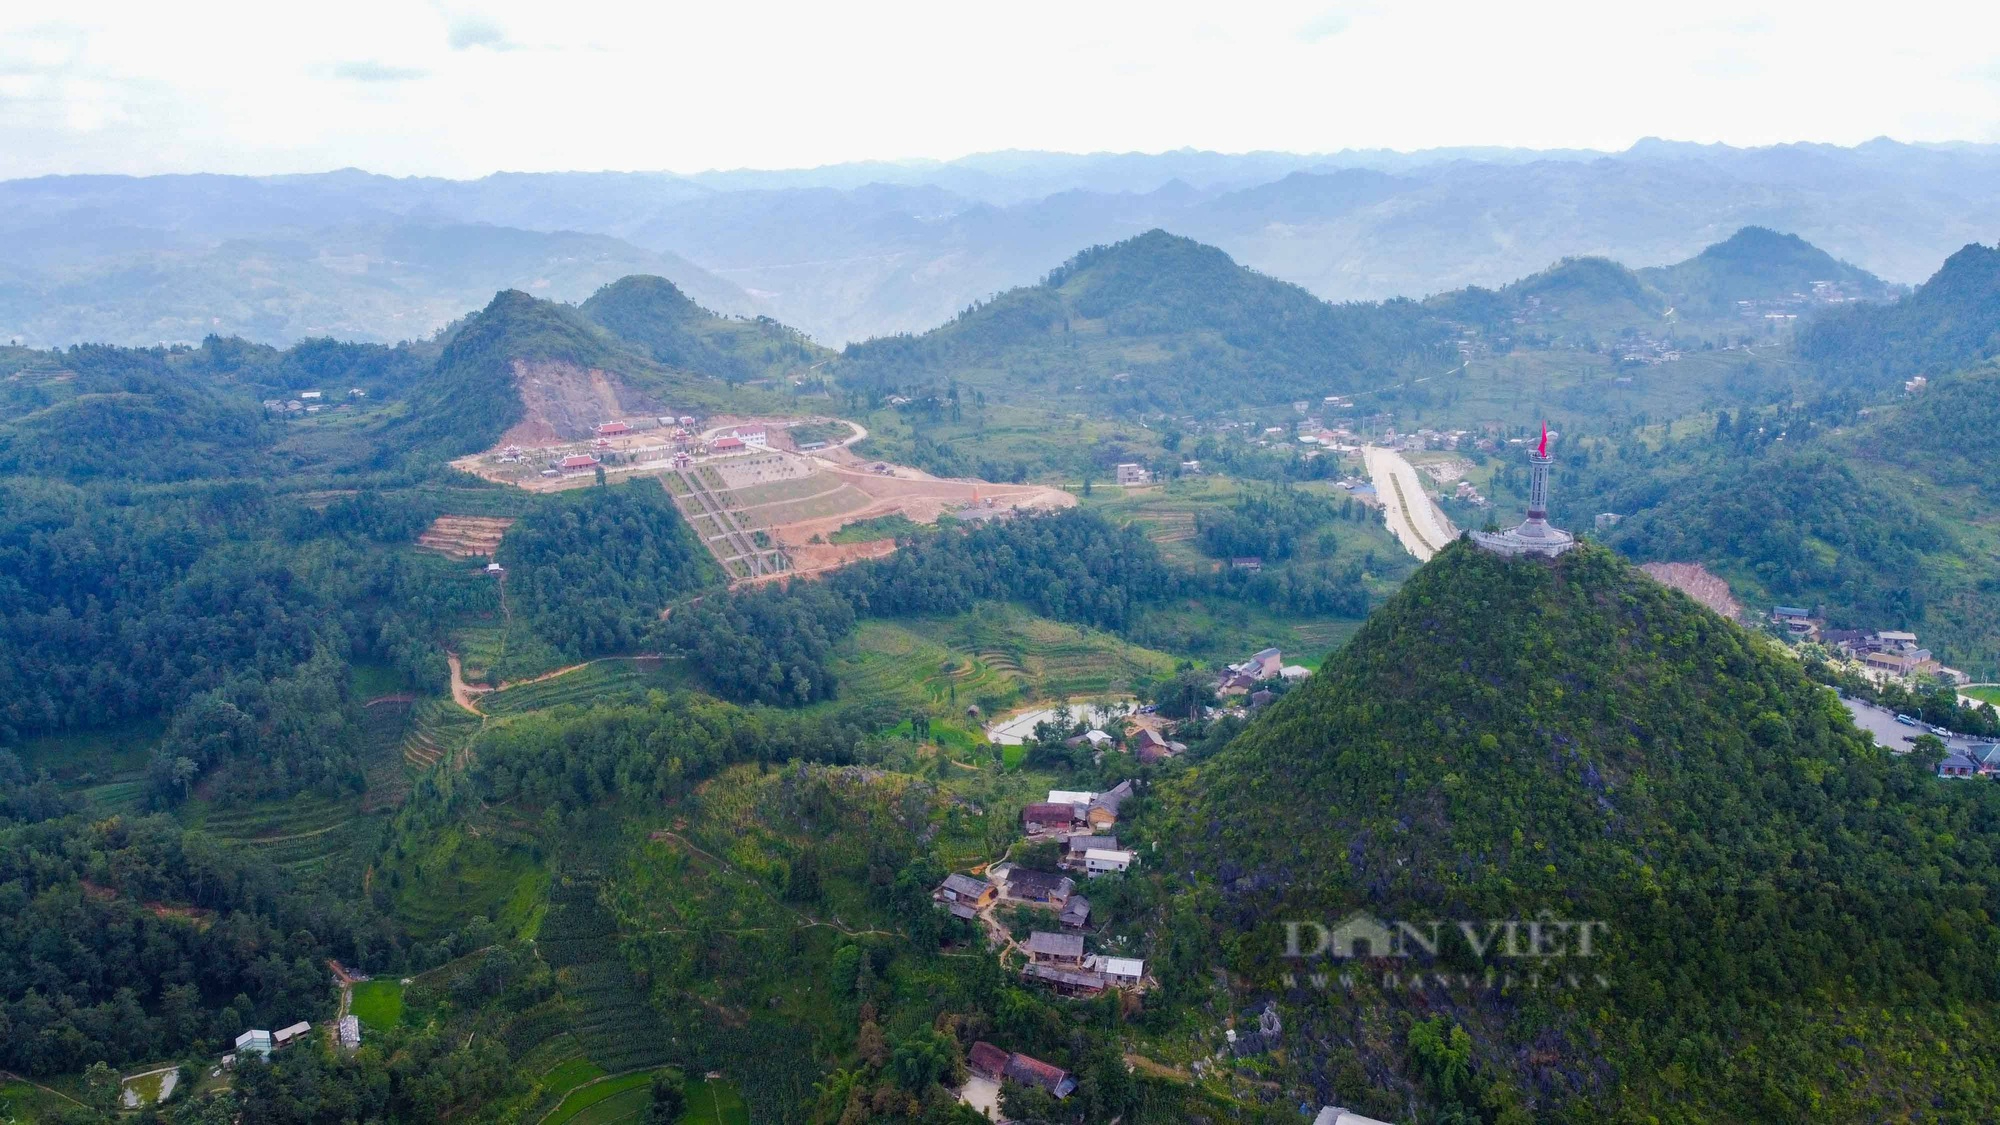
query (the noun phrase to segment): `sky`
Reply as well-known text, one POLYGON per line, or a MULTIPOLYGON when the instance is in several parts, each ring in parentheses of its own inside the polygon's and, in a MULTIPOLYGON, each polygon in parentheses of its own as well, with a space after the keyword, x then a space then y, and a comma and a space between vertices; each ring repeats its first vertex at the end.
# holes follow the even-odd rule
POLYGON ((394 175, 478 176, 498 171, 796 168, 858 160, 947 158, 1008 148, 1071 151, 1418 149, 1460 145, 1620 150, 1642 136, 1743 145, 1797 142, 2000 140, 2000 3, 1902 1, 1892 5, 1695 0, 1665 4, 1405 0, 1389 3, 1013 0, 1012 4, 701 2, 321 0, 14 0, 0 7, 0 178, 66 173, 311 172, 351 166, 394 175))

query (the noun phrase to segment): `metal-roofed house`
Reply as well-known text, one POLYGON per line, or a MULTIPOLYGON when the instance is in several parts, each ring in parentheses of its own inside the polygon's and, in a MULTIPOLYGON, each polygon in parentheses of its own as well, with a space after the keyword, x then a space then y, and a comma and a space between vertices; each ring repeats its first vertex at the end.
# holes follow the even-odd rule
POLYGON ((1085 958, 1083 935, 1033 931, 1024 947, 1033 963, 1082 968, 1085 958))

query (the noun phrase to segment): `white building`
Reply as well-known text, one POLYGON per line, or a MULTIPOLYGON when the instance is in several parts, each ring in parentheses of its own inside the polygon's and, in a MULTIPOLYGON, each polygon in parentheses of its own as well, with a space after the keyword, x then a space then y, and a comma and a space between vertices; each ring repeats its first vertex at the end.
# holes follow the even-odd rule
POLYGON ((1080 791, 1050 790, 1047 799, 1048 804, 1088 805, 1096 796, 1094 792, 1080 791))
POLYGON ((343 1049, 352 1050, 358 1048, 361 1042, 361 1029, 358 1017, 350 1014, 340 1017, 337 1026, 338 1042, 343 1049))
POLYGON ((236 1053, 253 1052, 267 1058, 270 1054, 273 1046, 273 1034, 266 1030, 248 1030, 238 1036, 235 1040, 236 1053))
POLYGON ((1136 486, 1148 484, 1151 479, 1151 473, 1143 466, 1137 463, 1119 463, 1115 470, 1117 483, 1122 486, 1136 486))
POLYGON ((1129 869, 1135 857, 1135 852, 1128 850, 1091 849, 1084 853, 1085 869, 1089 877, 1094 877, 1107 873, 1122 873, 1129 869))
POLYGON ((737 427, 734 433, 747 447, 763 449, 768 447, 768 434, 765 426, 759 425, 737 427))
POLYGON ((1340 1107, 1323 1107, 1314 1120, 1313 1125, 1390 1125, 1392 1124, 1357 1114, 1340 1107))
POLYGON ((1093 958, 1089 966, 1107 977, 1113 986, 1126 987, 1135 987, 1142 981, 1144 974, 1144 961, 1140 959, 1101 956, 1093 958))

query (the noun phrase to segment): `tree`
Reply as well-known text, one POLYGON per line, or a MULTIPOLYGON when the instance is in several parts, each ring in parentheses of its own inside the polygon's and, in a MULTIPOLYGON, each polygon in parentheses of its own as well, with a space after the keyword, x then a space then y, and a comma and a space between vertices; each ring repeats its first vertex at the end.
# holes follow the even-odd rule
POLYGON ((653 1076, 651 1087, 651 1097, 647 1111, 647 1125, 677 1125, 687 1110, 687 1099, 679 1077, 669 1073, 660 1073, 653 1076))

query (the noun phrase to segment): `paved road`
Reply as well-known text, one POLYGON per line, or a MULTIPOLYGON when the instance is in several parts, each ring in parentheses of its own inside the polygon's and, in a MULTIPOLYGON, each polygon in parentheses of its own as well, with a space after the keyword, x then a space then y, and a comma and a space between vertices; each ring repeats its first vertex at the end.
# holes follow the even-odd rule
MULTIPOLYGON (((1854 699, 1843 699, 1843 703, 1853 717, 1856 726, 1872 735, 1878 744, 1898 754, 1910 751, 1912 740, 1919 735, 1929 733, 1929 727, 1913 727, 1897 723, 1893 711, 1854 699)), ((1951 737, 1943 740, 1950 749, 1963 751, 1980 750, 1993 744, 1992 740, 1951 737)))
POLYGON ((1404 548, 1421 561, 1426 561, 1458 535, 1457 530, 1430 499, 1415 468, 1396 451, 1367 445, 1364 449, 1364 461, 1379 498, 1384 504, 1387 524, 1404 548))

